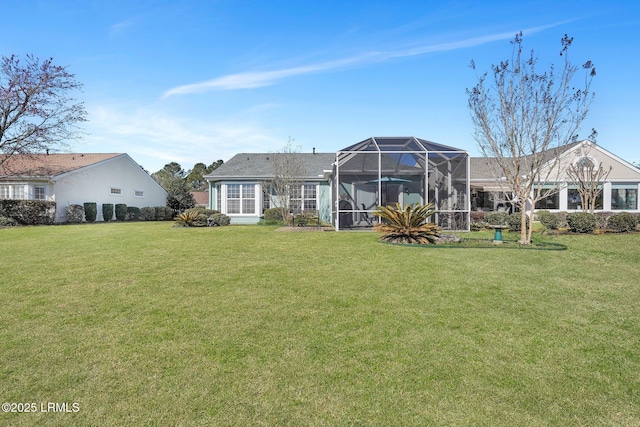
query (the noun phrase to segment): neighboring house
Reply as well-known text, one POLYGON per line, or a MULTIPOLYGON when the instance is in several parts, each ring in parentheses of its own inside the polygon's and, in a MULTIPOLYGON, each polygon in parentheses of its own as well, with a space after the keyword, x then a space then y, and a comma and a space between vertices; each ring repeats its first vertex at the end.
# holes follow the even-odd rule
POLYGON ((207 191, 192 191, 191 194, 193 196, 195 203, 195 207, 202 207, 207 208, 209 205, 209 192, 207 191))
POLYGON ((73 204, 81 205, 86 202, 95 202, 98 206, 98 221, 103 221, 101 205, 107 203, 139 207, 166 206, 167 192, 128 155, 123 153, 77 153, 75 154, 52 154, 14 155, 8 158, 0 168, 0 199, 50 200, 56 202, 56 211, 55 222, 65 222, 66 207, 73 204))
MULTIPOLYGON (((296 199, 290 204, 302 211, 316 211, 321 221, 333 224, 336 229, 371 228, 376 219, 373 214, 379 204, 434 202, 440 211, 434 220, 444 228, 469 230, 469 192, 468 153, 462 150, 413 137, 372 137, 333 153, 296 153, 297 159, 305 167, 296 199)), ((265 185, 274 175, 273 159, 284 154, 276 153, 240 153, 205 177, 210 185, 210 207, 230 216, 232 223, 257 223, 266 209, 276 207, 273 202, 278 198, 263 191, 265 185)))
MULTIPOLYGON (((570 212, 583 210, 576 184, 567 176, 566 169, 572 164, 576 165, 590 162, 597 168, 601 162, 605 170, 611 170, 605 180, 600 183, 601 192, 597 200, 596 211, 619 211, 640 212, 638 197, 640 190, 640 169, 596 144, 586 140, 567 145, 559 152, 548 150, 547 156, 561 156, 550 176, 548 182, 542 183, 543 188, 554 188, 558 191, 537 203, 535 209, 570 212)), ((490 211, 508 209, 508 189, 501 185, 500 173, 495 172, 498 168, 494 158, 470 158, 472 210, 490 211)), ((555 164, 550 157, 549 165, 555 164)), ((547 175, 543 169, 542 177, 547 175)))

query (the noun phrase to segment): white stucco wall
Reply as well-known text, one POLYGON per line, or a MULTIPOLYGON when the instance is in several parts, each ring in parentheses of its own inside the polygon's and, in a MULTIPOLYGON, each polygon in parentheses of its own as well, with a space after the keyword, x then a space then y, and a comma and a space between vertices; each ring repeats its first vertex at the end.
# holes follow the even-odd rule
POLYGON ((97 221, 102 221, 102 204, 106 203, 117 204, 121 203, 139 208, 154 206, 165 206, 167 194, 165 190, 150 177, 129 155, 124 154, 119 156, 61 176, 57 177, 53 186, 53 193, 49 196, 57 203, 56 214, 56 222, 65 222, 66 207, 72 204, 77 204, 81 205, 86 202, 93 202, 97 203, 98 214, 97 221), (121 188, 121 195, 111 195, 111 188, 121 188), (142 197, 136 197, 136 191, 143 193, 142 197))

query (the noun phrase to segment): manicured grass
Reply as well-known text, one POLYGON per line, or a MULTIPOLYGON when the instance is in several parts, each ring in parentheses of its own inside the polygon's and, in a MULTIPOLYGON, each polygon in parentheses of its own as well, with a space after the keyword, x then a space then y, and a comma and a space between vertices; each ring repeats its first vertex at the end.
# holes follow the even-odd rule
POLYGON ((635 426, 640 425, 640 235, 562 236, 546 238, 569 247, 564 251, 523 251, 504 249, 429 250, 377 243, 377 234, 362 232, 275 232, 273 227, 172 228, 170 223, 101 224, 0 229, 0 401, 5 402, 78 402, 79 413, 0 413, 0 425, 316 425, 635 426))

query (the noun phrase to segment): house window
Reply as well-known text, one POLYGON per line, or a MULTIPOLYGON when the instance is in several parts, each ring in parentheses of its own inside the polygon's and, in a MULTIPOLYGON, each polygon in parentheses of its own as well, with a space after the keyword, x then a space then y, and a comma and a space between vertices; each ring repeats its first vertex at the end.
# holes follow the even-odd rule
MULTIPOLYGON (((568 190, 567 209, 584 210, 588 209, 588 206, 583 206, 582 200, 580 195, 576 187, 569 187, 568 190)), ((603 195, 601 190, 596 197, 595 209, 603 209, 603 195)), ((601 189, 601 186, 598 187, 601 189)))
POLYGON ((255 214, 255 208, 256 204, 255 195, 255 184, 228 184, 226 197, 227 209, 227 214, 255 214))
POLYGON ((221 186, 220 184, 217 184, 215 188, 216 190, 216 204, 214 208, 215 209, 220 211, 221 209, 221 203, 222 199, 221 186))
POLYGON ((264 189, 263 190, 263 202, 262 211, 263 215, 266 210, 271 208, 271 200, 273 195, 274 195, 273 191, 273 187, 270 185, 266 184, 264 185, 268 185, 268 190, 264 189))
POLYGON ((141 198, 145 197, 144 196, 144 191, 139 190, 135 190, 134 193, 134 197, 141 198))
POLYGON ((46 198, 46 194, 45 187, 41 186, 37 186, 35 187, 34 188, 34 199, 37 200, 45 200, 46 198))
POLYGON ((638 191, 637 184, 612 184, 611 197, 611 210, 634 210, 638 209, 637 195, 638 191))
POLYGON ((0 185, 0 199, 11 199, 11 186, 7 185, 0 185))
POLYGON ((560 209, 559 204, 559 193, 554 193, 542 199, 537 201, 535 208, 543 210, 554 210, 560 209))
POLYGON ((25 189, 26 186, 23 184, 5 184, 0 186, 0 199, 7 199, 22 200, 27 199, 27 193, 25 189))
POLYGON ((306 184, 301 186, 297 186, 292 189, 290 197, 290 207, 293 212, 297 213, 303 211, 313 211, 317 210, 317 186, 314 184, 306 184))
POLYGON ((122 190, 121 188, 117 188, 111 187, 110 190, 110 194, 112 195, 116 195, 121 196, 122 194, 122 190))

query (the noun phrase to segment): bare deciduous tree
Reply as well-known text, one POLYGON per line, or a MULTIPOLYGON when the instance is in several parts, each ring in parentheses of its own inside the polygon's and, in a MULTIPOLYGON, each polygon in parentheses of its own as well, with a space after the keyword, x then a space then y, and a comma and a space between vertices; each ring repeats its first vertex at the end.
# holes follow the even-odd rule
POLYGON ((300 199, 300 194, 302 186, 304 182, 305 170, 299 147, 293 145, 294 140, 290 138, 285 146, 279 151, 269 155, 269 159, 272 171, 272 177, 261 183, 262 191, 269 196, 271 204, 281 210, 282 218, 287 220, 290 214, 302 208, 295 205, 295 200, 300 199))
MULTIPOLYGON (((556 69, 552 64, 548 71, 540 73, 537 69, 538 60, 533 51, 529 55, 523 54, 522 33, 518 33, 512 42, 513 49, 511 58, 491 67, 491 73, 483 73, 474 87, 467 90, 469 107, 475 130, 475 138, 484 156, 491 159, 497 181, 510 196, 510 202, 519 207, 521 214, 521 244, 527 244, 531 242, 533 208, 536 202, 558 191, 558 188, 545 188, 545 183, 554 182, 552 178, 560 175, 560 154, 565 147, 577 140, 577 133, 589 110, 593 95, 590 90, 590 85, 595 73, 595 65, 589 60, 581 66, 585 71, 584 83, 577 89, 573 81, 580 67, 574 65, 569 61, 568 52, 573 39, 565 35, 561 40, 562 69, 556 69)), ((475 64, 472 60, 471 68, 475 69, 475 64)))
POLYGON ((54 65, 52 58, 42 61, 29 54, 23 61, 14 56, 0 58, 0 166, 14 154, 23 154, 40 153, 61 148, 71 139, 76 139, 81 135, 76 124, 86 121, 86 113, 83 103, 75 101, 70 94, 83 86, 75 80, 75 76, 67 71, 66 67, 54 65))
POLYGON ((601 161, 596 165, 595 161, 589 157, 588 152, 581 152, 582 156, 568 166, 566 172, 568 177, 576 186, 581 199, 581 205, 583 210, 588 210, 588 212, 593 213, 596 207, 596 201, 598 196, 602 190, 601 183, 606 180, 612 169, 612 165, 606 170, 601 161))

